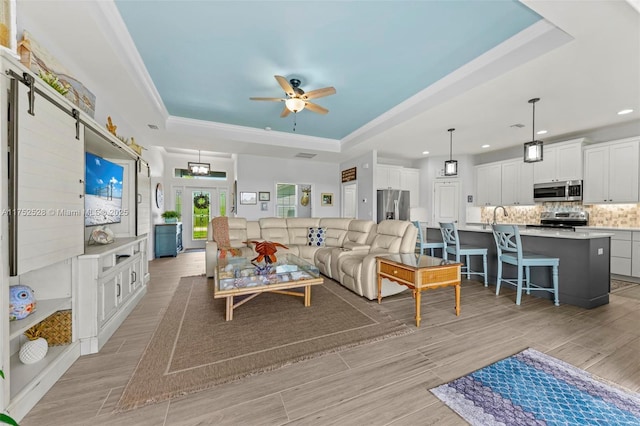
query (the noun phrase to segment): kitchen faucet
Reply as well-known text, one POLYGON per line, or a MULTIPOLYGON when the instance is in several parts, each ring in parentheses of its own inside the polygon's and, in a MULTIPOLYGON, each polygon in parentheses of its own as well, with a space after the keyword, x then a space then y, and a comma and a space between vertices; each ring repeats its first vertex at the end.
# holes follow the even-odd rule
POLYGON ((500 208, 502 208, 505 217, 509 216, 504 206, 500 205, 501 206, 497 206, 494 208, 493 217, 493 224, 497 224, 496 219, 497 210, 500 208))

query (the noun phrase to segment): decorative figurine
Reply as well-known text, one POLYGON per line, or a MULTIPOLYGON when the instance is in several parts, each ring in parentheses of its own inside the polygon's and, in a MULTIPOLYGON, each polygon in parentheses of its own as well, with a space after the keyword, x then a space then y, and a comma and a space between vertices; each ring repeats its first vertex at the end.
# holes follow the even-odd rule
POLYGON ((278 246, 287 249, 289 248, 282 244, 276 242, 264 241, 247 241, 246 244, 251 243, 255 244, 255 251, 259 254, 252 261, 262 262, 263 261, 267 264, 274 263, 277 259, 276 254, 278 246))
POLYGON ((23 285, 10 286, 10 307, 9 305, 10 313, 10 321, 24 319, 36 310, 36 302, 33 290, 29 286, 23 285))

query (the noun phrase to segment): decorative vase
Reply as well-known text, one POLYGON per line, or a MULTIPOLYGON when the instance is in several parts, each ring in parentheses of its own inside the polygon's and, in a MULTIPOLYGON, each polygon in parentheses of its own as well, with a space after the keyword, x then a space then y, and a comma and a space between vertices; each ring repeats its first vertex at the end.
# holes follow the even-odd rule
POLYGON ((22 363, 27 364, 32 364, 38 362, 46 356, 48 349, 48 344, 45 338, 39 337, 39 338, 25 342, 20 349, 19 354, 19 358, 22 363))
POLYGON ((164 220, 166 224, 177 223, 178 218, 165 218, 164 220))

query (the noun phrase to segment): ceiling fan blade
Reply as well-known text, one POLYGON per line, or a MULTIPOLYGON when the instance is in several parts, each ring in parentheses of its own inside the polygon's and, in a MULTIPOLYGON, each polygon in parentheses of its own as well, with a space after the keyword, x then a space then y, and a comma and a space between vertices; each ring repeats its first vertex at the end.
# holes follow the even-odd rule
POLYGON ((315 112, 321 114, 326 114, 330 111, 329 110, 316 104, 307 101, 306 103, 305 101, 306 107, 306 108, 313 112, 315 112))
POLYGON ((290 114, 290 110, 285 106, 280 116, 282 118, 286 117, 290 114))
POLYGON ((274 76, 284 91, 288 96, 293 97, 296 95, 294 90, 292 86, 290 84, 285 77, 277 75, 274 76))
POLYGON ((301 94, 301 99, 306 100, 311 99, 315 99, 335 94, 336 92, 335 88, 333 87, 325 87, 325 88, 313 90, 302 95, 301 94))
POLYGON ((250 97, 250 100, 261 101, 272 101, 283 102, 286 100, 282 98, 264 97, 250 97))

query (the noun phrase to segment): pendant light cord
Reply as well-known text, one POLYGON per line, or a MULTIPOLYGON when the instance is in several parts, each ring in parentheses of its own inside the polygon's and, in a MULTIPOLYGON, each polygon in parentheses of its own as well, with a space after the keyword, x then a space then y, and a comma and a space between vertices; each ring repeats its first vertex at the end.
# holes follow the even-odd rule
POLYGON ((450 161, 452 161, 452 134, 454 130, 455 132, 455 128, 448 129, 448 130, 450 134, 450 161))
POLYGON ((528 102, 532 104, 533 109, 532 124, 532 141, 535 141, 535 103, 539 101, 541 99, 539 98, 532 98, 534 99, 530 99, 528 102))

